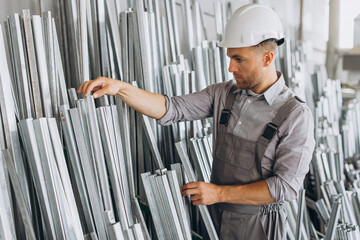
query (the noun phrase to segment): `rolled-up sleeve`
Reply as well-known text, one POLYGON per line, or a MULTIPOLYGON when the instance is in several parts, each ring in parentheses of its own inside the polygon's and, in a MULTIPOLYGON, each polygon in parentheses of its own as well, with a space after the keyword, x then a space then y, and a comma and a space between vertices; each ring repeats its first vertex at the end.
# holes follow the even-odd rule
POLYGON ((203 90, 199 92, 181 96, 171 97, 165 95, 167 112, 162 118, 157 120, 157 123, 161 125, 169 125, 181 121, 188 121, 202 119, 213 116, 213 111, 214 99, 217 93, 221 89, 225 87, 224 83, 211 85, 203 90))
POLYGON ((275 200, 277 202, 291 201, 297 197, 298 193, 302 186, 305 176, 309 170, 309 166, 312 158, 312 154, 315 146, 313 118, 308 108, 304 106, 302 106, 295 109, 283 123, 279 129, 279 143, 275 153, 275 161, 273 169, 274 176, 266 179, 267 184, 271 195, 275 200))

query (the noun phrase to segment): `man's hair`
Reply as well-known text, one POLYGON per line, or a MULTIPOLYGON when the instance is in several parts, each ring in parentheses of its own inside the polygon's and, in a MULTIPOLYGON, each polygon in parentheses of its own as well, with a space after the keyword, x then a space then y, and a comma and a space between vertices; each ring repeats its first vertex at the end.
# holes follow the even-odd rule
POLYGON ((268 51, 272 51, 274 54, 275 55, 277 54, 278 44, 277 45, 277 40, 273 38, 271 38, 263 41, 256 45, 251 47, 252 48, 258 53, 263 53, 268 51))

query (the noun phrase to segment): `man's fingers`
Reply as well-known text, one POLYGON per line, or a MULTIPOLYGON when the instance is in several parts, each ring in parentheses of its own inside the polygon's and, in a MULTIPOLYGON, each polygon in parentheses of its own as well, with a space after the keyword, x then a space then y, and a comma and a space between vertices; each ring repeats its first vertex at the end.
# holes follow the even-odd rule
POLYGON ((80 93, 78 94, 83 93, 83 88, 84 90, 85 84, 86 86, 89 81, 87 81, 82 84, 81 85, 78 90, 77 93, 80 93))
POLYGON ((203 205, 201 200, 196 200, 198 201, 193 201, 192 204, 196 206, 201 205, 203 205))
POLYGON ((190 198, 191 202, 192 200, 193 202, 201 199, 201 196, 198 194, 191 196, 190 198))
POLYGON ((185 190, 184 190, 181 192, 183 197, 184 196, 185 196, 197 194, 199 193, 198 189, 187 189, 185 190))
POLYGON ((198 187, 200 183, 198 182, 191 182, 189 183, 188 183, 182 186, 181 189, 182 190, 190 189, 195 188, 197 188, 198 187))
POLYGON ((103 84, 104 80, 104 79, 100 77, 95 80, 90 81, 85 87, 83 91, 85 97, 89 96, 91 92, 95 87, 99 87, 101 88, 103 84))
POLYGON ((106 94, 107 90, 106 88, 100 88, 99 90, 95 91, 94 91, 93 95, 94 99, 101 97, 106 94))

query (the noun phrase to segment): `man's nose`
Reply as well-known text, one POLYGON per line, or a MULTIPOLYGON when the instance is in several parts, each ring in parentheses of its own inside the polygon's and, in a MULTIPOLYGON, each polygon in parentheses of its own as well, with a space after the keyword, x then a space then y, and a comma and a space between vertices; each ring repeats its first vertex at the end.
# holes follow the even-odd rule
POLYGON ((234 65, 234 60, 230 59, 230 61, 228 71, 231 72, 236 72, 238 70, 235 64, 234 65))

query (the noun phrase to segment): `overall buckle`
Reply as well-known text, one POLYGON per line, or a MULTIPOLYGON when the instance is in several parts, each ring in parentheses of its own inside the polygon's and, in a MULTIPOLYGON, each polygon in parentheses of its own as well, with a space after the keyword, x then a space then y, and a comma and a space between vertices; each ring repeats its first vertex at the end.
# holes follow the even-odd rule
POLYGON ((223 109, 221 113, 221 115, 219 123, 220 124, 227 126, 228 124, 229 119, 230 117, 230 113, 231 113, 230 109, 223 109))
POLYGON ((277 125, 271 122, 269 122, 266 127, 262 135, 262 137, 266 138, 267 140, 271 141, 275 134, 276 134, 278 127, 277 125))

